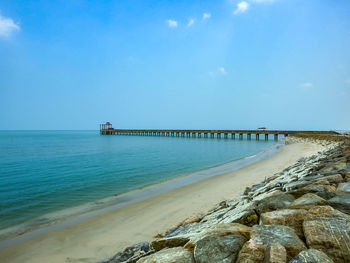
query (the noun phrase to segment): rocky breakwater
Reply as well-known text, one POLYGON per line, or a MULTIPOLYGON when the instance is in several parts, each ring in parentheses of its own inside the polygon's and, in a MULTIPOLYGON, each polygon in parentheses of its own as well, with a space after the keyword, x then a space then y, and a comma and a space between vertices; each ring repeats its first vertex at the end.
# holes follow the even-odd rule
POLYGON ((325 145, 325 150, 314 156, 300 159, 297 163, 276 174, 272 175, 262 182, 245 189, 237 197, 222 202, 198 220, 190 220, 149 243, 143 242, 130 247, 104 262, 112 263, 125 262, 152 263, 157 262, 167 263, 174 262, 180 263, 190 262, 203 263, 201 262, 276 263, 289 262, 293 263, 336 262, 350 262, 350 139, 345 135, 331 141, 327 138, 289 138, 286 143, 301 140, 312 140, 316 143, 321 143, 325 145))

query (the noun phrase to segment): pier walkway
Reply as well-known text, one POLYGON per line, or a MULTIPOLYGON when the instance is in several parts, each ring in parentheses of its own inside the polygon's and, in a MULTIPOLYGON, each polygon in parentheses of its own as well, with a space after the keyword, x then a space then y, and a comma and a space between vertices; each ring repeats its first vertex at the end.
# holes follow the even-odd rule
POLYGON ((237 134, 239 139, 243 139, 243 136, 249 140, 254 136, 256 140, 260 140, 260 136, 264 137, 265 141, 269 139, 269 135, 275 139, 273 140, 278 140, 278 136, 285 136, 301 134, 308 135, 317 135, 321 134, 326 135, 334 135, 338 133, 331 131, 309 131, 275 130, 267 130, 263 129, 251 130, 188 130, 166 129, 117 129, 113 128, 111 123, 107 122, 106 124, 100 124, 100 135, 128 135, 151 136, 193 137, 216 138, 222 138, 229 139, 227 138, 235 139, 237 134))

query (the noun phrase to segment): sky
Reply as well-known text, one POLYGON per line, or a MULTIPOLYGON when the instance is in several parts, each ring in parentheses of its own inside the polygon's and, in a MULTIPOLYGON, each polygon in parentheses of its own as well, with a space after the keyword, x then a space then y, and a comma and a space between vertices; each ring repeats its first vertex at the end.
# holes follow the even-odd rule
POLYGON ((98 129, 100 123, 110 121, 115 128, 190 129, 254 129, 263 126, 269 129, 310 130, 350 130, 350 0, 344 0, 205 0, 139 1, 31 0, 0 0, 0 130, 55 129, 71 130, 98 129))

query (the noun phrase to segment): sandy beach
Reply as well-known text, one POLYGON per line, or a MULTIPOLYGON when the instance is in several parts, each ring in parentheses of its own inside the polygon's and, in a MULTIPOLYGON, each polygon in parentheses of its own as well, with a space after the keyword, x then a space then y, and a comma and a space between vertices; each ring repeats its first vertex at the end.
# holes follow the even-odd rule
POLYGON ((175 226, 185 219, 205 212, 221 201, 233 197, 246 187, 259 182, 294 163, 300 158, 315 154, 323 149, 322 145, 307 143, 296 143, 282 147, 280 152, 254 164, 232 172, 212 177, 192 184, 116 210, 92 217, 73 225, 57 230, 42 234, 7 248, 0 250, 1 262, 96 262, 108 258, 128 246, 138 242, 151 240, 154 236, 175 226))

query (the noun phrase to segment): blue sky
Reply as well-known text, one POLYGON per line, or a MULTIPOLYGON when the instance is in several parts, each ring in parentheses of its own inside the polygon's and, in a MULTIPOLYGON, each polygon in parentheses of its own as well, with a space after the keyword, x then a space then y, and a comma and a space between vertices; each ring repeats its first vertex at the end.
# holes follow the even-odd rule
POLYGON ((321 0, 171 1, 76 1, 54 0, 38 1, 0 0, 0 129, 97 129, 100 122, 111 121, 116 128, 251 129, 263 126, 273 129, 350 129, 350 0, 321 0))

